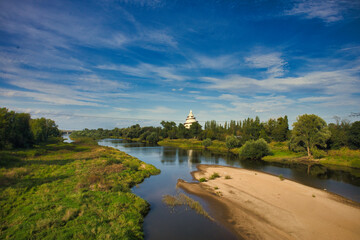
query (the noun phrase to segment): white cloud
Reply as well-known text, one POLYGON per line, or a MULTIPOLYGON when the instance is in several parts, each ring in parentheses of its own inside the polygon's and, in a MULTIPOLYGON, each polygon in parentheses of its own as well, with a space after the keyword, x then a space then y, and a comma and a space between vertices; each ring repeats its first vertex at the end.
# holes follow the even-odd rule
POLYGON ((249 95, 263 92, 268 93, 278 92, 302 91, 306 92, 306 89, 318 90, 324 94, 338 94, 343 93, 345 94, 358 93, 360 81, 359 77, 355 76, 352 70, 340 70, 336 71, 321 71, 308 73, 298 77, 274 78, 269 78, 262 80, 260 80, 253 78, 244 77, 240 75, 230 75, 223 78, 216 78, 206 77, 202 79, 209 83, 206 88, 210 89, 235 91, 249 94, 249 95))
POLYGON ((158 107, 151 109, 142 109, 142 111, 154 113, 158 114, 162 114, 175 113, 177 112, 177 110, 173 108, 164 107, 162 106, 158 106, 158 107))
POLYGON ((114 107, 115 110, 122 112, 128 112, 132 110, 128 108, 117 107, 114 107))
POLYGON ((285 14, 290 15, 300 15, 305 17, 309 19, 318 18, 328 23, 339 21, 343 19, 343 12, 352 5, 352 1, 336 0, 304 0, 295 4, 292 9, 285 12, 285 14))
POLYGON ((281 53, 275 52, 274 53, 262 54, 254 54, 250 56, 245 58, 245 60, 248 64, 250 67, 257 68, 266 68, 268 76, 273 77, 278 77, 283 75, 284 73, 284 67, 287 63, 281 57, 281 53))
POLYGON ((91 74, 89 75, 85 75, 81 76, 76 79, 76 86, 73 88, 78 89, 84 91, 90 91, 94 92, 105 91, 112 92, 117 91, 121 89, 126 89, 130 88, 128 83, 121 82, 114 80, 110 80, 104 79, 100 77, 95 74, 91 74))
POLYGON ((230 94, 223 94, 219 96, 219 99, 223 100, 232 101, 240 101, 240 98, 238 96, 230 94))
POLYGON ((206 56, 202 55, 196 55, 193 62, 192 63, 192 67, 206 68, 211 69, 225 69, 237 67, 240 63, 239 59, 234 55, 224 55, 213 57, 206 56))
POLYGON ((150 64, 145 63, 141 63, 135 66, 121 65, 116 65, 112 64, 108 65, 101 65, 97 66, 97 68, 107 70, 112 70, 121 72, 126 75, 139 77, 146 78, 156 78, 168 81, 182 81, 188 78, 177 73, 177 69, 173 67, 167 66, 158 66, 150 64))
POLYGON ((11 90, 0 88, 0 96, 13 97, 17 97, 18 99, 23 98, 29 98, 34 99, 41 102, 44 102, 57 105, 69 105, 88 106, 101 106, 100 104, 88 101, 85 101, 85 99, 78 100, 73 98, 68 98, 60 96, 49 94, 35 92, 11 90))
POLYGON ((168 47, 177 48, 177 42, 168 30, 162 29, 157 29, 149 28, 141 24, 128 12, 117 5, 117 10, 123 19, 124 24, 118 23, 116 29, 108 26, 108 17, 95 18, 83 11, 79 11, 73 14, 69 14, 68 8, 75 7, 59 3, 47 5, 41 3, 37 4, 25 1, 18 3, 15 0, 10 2, 1 2, 0 7, 7 11, 0 11, 0 29, 11 34, 16 35, 15 41, 21 45, 25 44, 33 49, 37 48, 41 50, 42 48, 53 49, 57 47, 68 49, 73 49, 74 45, 95 47, 122 48, 133 45, 160 51, 165 51, 164 47, 168 47), (129 29, 125 28, 127 24, 133 27, 129 29), (17 7, 21 4, 21 8, 17 7), (61 7, 62 11, 58 10, 61 7))

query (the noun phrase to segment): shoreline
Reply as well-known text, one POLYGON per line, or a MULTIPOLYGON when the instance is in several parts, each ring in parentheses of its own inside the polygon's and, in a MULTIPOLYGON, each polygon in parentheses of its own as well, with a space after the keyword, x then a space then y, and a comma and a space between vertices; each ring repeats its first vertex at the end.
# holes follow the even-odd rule
POLYGON ((278 177, 270 174, 238 168, 213 165, 197 165, 198 171, 192 172, 193 178, 197 180, 204 177, 208 179, 216 171, 221 177, 201 183, 188 183, 179 179, 177 186, 189 193, 194 194, 204 199, 209 205, 214 218, 227 227, 240 237, 244 239, 357 239, 360 234, 360 204, 332 193, 303 185, 287 179, 282 180, 278 177), (224 179, 227 174, 232 179, 224 179))
MULTIPOLYGON (((212 141, 214 144, 206 148, 202 145, 202 141, 198 140, 190 139, 164 139, 160 141, 159 140, 158 145, 163 146, 178 147, 184 149, 202 150, 206 150, 216 154, 226 154, 231 153, 237 155, 240 149, 241 148, 236 148, 229 150, 225 147, 225 143, 217 140, 212 141)), ((313 165, 318 164, 322 165, 326 167, 344 167, 352 169, 360 169, 360 166, 352 166, 351 164, 343 162, 343 163, 336 162, 335 160, 330 160, 325 158, 319 159, 310 159, 305 155, 298 154, 294 153, 290 153, 292 154, 288 156, 266 156, 261 160, 270 163, 291 164, 295 163, 299 163, 309 165, 313 165)), ((273 151, 275 149, 270 149, 273 151)))

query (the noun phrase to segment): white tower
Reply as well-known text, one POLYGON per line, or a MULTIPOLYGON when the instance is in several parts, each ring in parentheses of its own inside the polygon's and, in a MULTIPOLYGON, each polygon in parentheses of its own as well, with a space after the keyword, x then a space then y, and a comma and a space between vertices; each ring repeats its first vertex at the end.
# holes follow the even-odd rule
POLYGON ((186 119, 186 122, 184 124, 185 128, 190 129, 190 127, 194 122, 198 122, 197 121, 192 112, 192 110, 190 110, 190 112, 186 119))

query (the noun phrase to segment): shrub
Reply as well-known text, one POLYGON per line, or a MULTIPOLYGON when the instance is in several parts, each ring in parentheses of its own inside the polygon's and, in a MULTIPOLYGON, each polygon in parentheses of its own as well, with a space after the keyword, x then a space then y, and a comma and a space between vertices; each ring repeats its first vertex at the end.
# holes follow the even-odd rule
POLYGON ((250 140, 245 143, 240 150, 240 152, 239 154, 241 158, 246 159, 255 160, 259 160, 263 157, 271 154, 270 148, 269 147, 267 143, 264 139, 260 139, 255 141, 254 140, 250 140))
POLYGON ((212 180, 216 178, 219 178, 220 176, 218 173, 214 172, 210 177, 209 179, 212 180))
POLYGON ((226 174, 225 179, 231 179, 231 176, 227 175, 226 174))
POLYGON ((280 173, 279 178, 282 182, 284 179, 283 175, 281 174, 280 173))
POLYGON ((212 142, 210 138, 206 138, 202 143, 202 145, 206 148, 212 145, 212 142))
POLYGON ((206 178, 202 177, 204 178, 200 178, 199 181, 200 182, 206 182, 207 181, 206 178))
POLYGON ((324 157, 326 156, 326 152, 317 148, 314 148, 312 151, 313 156, 315 159, 319 159, 324 157))
POLYGON ((235 148, 240 147, 241 145, 241 141, 240 143, 239 139, 234 136, 228 136, 226 139, 226 146, 229 150, 235 148))

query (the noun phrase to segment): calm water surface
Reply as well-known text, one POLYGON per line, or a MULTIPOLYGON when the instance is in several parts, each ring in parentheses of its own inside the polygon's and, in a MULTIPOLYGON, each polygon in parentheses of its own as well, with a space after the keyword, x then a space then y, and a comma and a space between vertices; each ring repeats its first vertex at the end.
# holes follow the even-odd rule
MULTIPOLYGON (((167 194, 174 195, 183 191, 180 189, 176 189, 176 183, 179 178, 189 181, 193 181, 192 177, 189 172, 196 170, 196 164, 213 164, 224 165, 256 170, 278 175, 282 174, 286 178, 291 179, 306 185, 323 189, 346 197, 355 201, 360 202, 360 183, 359 172, 354 172, 360 170, 353 170, 352 174, 346 169, 329 169, 322 166, 313 166, 309 169, 303 165, 293 165, 289 166, 279 165, 272 165, 260 161, 258 162, 240 161, 236 155, 230 154, 226 156, 214 154, 207 151, 186 150, 174 147, 168 147, 149 145, 117 139, 105 139, 98 142, 101 145, 113 147, 125 152, 145 162, 155 166, 161 170, 161 174, 148 178, 137 187, 133 187, 133 192, 150 203, 151 209, 144 222, 145 239, 154 239, 158 240, 165 239, 237 239, 235 236, 222 226, 207 219, 191 210, 184 208, 176 208, 172 210, 165 205, 162 201, 162 196, 167 194)), ((206 209, 211 213, 206 203, 201 199, 195 196, 191 195, 192 198, 201 202, 206 209)))

